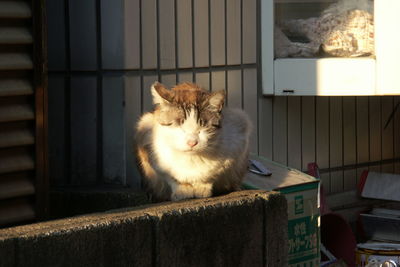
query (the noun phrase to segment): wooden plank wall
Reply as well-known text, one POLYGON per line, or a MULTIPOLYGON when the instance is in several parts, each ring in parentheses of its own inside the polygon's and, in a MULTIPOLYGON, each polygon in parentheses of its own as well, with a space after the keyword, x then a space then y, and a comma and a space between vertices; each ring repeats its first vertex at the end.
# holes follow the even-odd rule
POLYGON ((394 117, 387 128, 383 128, 394 106, 400 101, 399 97, 265 97, 259 94, 258 41, 257 9, 260 0, 96 0, 48 0, 49 41, 50 171, 53 186, 110 185, 128 186, 139 188, 140 184, 134 162, 133 143, 134 125, 139 116, 152 108, 149 87, 156 79, 170 86, 183 81, 194 81, 209 90, 227 89, 227 106, 242 108, 247 111, 254 124, 251 148, 253 152, 298 169, 306 170, 307 163, 316 161, 322 169, 323 182, 328 192, 337 192, 354 188, 361 171, 366 168, 377 171, 400 172, 400 110, 394 117))

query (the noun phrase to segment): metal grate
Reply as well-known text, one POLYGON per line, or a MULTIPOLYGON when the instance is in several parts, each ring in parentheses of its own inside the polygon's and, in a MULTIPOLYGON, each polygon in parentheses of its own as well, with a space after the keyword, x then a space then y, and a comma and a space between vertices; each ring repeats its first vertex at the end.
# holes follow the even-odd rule
POLYGON ((252 151, 286 165, 306 171, 308 162, 318 162, 327 192, 345 191, 355 188, 360 173, 365 169, 400 173, 400 113, 396 113, 387 128, 381 122, 386 123, 394 107, 400 101, 400 97, 268 97, 257 96, 257 87, 262 88, 257 75, 261 70, 258 63, 261 37, 260 32, 260 0, 119 0, 111 1, 89 0, 47 0, 49 18, 50 112, 50 143, 52 183, 57 186, 99 185, 141 186, 134 169, 133 146, 133 126, 139 115, 151 108, 150 86, 156 79, 170 86, 181 81, 195 81, 208 90, 227 88, 227 105, 246 109, 254 123, 254 135, 252 139, 252 151), (79 114, 86 110, 84 117, 79 114))
MULTIPOLYGON (((50 123, 50 151, 52 160, 50 170, 52 182, 58 186, 77 186, 116 185, 140 188, 140 179, 136 171, 133 149, 134 124, 140 114, 152 108, 150 86, 156 79, 170 86, 183 81, 194 81, 209 90, 228 89, 227 105, 243 108, 248 111, 253 120, 257 122, 257 68, 255 31, 256 27, 256 0, 169 0, 67 1, 48 1, 49 23, 50 123)), ((254 132, 253 152, 257 151, 255 141, 258 133, 254 132)))

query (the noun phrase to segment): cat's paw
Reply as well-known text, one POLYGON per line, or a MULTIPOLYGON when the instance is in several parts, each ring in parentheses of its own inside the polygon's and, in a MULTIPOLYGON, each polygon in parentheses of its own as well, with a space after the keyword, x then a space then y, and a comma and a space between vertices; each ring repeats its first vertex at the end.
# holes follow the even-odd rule
POLYGON ((194 196, 194 188, 189 184, 181 184, 174 186, 172 189, 171 200, 174 201, 185 199, 193 198, 194 196))
POLYGON ((200 184, 195 184, 193 185, 194 193, 195 198, 204 198, 211 197, 212 195, 212 184, 208 184, 198 183, 200 184))

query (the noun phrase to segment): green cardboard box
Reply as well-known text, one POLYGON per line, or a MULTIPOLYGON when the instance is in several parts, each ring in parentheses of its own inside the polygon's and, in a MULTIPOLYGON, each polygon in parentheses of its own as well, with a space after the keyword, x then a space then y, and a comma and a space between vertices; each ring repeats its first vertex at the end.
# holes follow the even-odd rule
POLYGON ((251 158, 256 160, 273 173, 269 176, 264 176, 248 172, 243 183, 244 188, 251 189, 260 189, 270 191, 278 191, 283 193, 286 197, 288 205, 288 262, 290 267, 295 267, 299 266, 303 267, 320 266, 320 238, 319 189, 319 180, 302 172, 282 165, 262 157, 258 157, 252 156, 251 158))

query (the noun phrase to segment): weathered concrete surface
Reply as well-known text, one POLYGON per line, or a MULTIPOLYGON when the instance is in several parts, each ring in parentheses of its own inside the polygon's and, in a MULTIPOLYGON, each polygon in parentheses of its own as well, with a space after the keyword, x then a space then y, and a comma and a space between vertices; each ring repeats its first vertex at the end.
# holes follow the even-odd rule
POLYGON ((287 208, 287 204, 286 200, 282 197, 278 197, 275 195, 270 195, 268 199, 268 203, 265 207, 264 225, 266 240, 266 242, 273 245, 266 245, 266 255, 265 255, 267 264, 265 266, 273 267, 278 266, 287 266, 288 262, 288 227, 287 208), (281 207, 285 207, 285 216, 282 216, 282 210, 280 210, 281 207), (284 241, 281 239, 284 238, 284 241))
POLYGON ((77 217, 11 228, 0 230, 0 266, 172 266, 286 266, 287 230, 287 213, 286 201, 283 195, 261 191, 242 191, 214 198, 156 204, 77 217))
POLYGON ((66 220, 62 220, 0 230, 0 251, 7 250, 14 247, 13 257, 6 255, 1 255, 0 266, 123 266, 151 266, 152 258, 151 252, 152 248, 152 226, 147 216, 111 218, 110 216, 92 215, 66 220), (7 243, 11 240, 13 244, 7 243), (5 264, 2 259, 6 259, 5 264))

